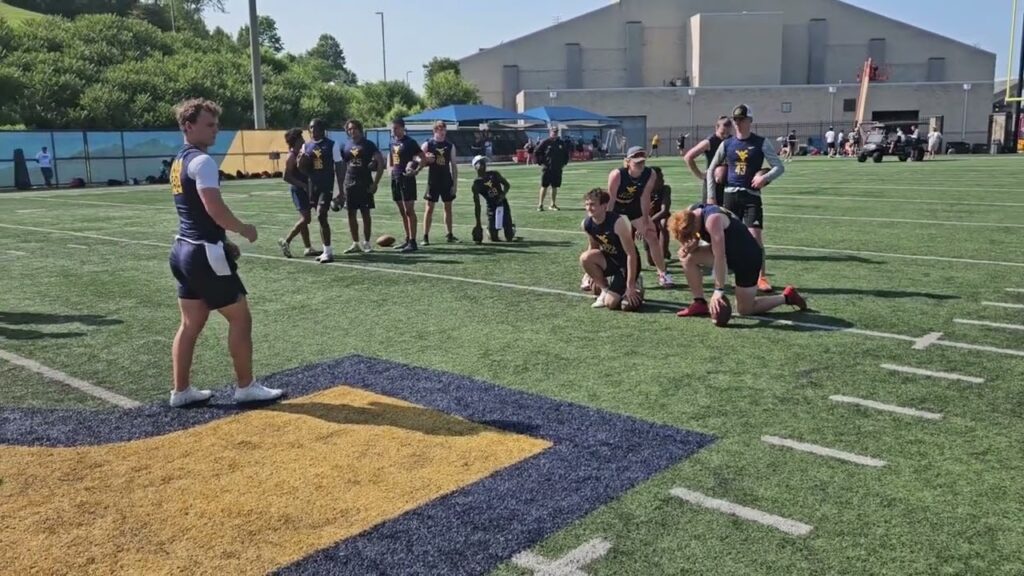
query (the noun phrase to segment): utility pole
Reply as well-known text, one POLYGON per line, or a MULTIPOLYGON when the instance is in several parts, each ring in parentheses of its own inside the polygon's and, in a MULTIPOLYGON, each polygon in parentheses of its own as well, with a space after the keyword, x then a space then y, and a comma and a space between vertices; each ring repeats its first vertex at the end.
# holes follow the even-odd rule
POLYGON ((258 130, 266 129, 263 92, 263 83, 261 67, 261 57, 259 37, 259 25, 256 4, 256 0, 249 0, 250 41, 251 59, 253 104, 254 108, 254 127, 258 130))

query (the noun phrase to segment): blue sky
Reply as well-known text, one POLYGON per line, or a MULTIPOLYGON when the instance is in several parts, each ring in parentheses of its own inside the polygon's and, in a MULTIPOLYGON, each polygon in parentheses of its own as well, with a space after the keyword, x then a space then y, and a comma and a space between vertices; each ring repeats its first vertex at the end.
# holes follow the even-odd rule
MULTIPOLYGON (((350 65, 362 81, 382 79, 380 21, 375 12, 384 11, 387 42, 387 71, 389 79, 405 79, 408 70, 411 85, 419 91, 422 86, 422 64, 434 56, 463 57, 476 51, 551 25, 559 18, 567 19, 610 3, 606 0, 528 0, 469 2, 446 0, 413 3, 408 0, 384 0, 360 2, 337 0, 257 0, 258 12, 275 17, 287 51, 300 52, 312 47, 320 33, 329 32, 339 39, 350 65)), ((1005 76, 1011 0, 973 0, 969 8, 953 0, 847 0, 847 2, 992 51, 998 55, 996 75, 1005 76)), ((226 0, 227 13, 209 13, 206 18, 210 27, 221 26, 233 34, 247 21, 248 0, 226 0)))

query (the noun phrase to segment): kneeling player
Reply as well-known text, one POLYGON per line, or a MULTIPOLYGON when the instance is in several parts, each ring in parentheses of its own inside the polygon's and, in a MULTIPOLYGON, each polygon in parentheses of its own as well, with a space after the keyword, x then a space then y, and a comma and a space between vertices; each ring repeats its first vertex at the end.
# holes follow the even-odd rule
POLYGON ((679 255, 694 302, 676 314, 680 317, 717 315, 724 297, 726 270, 733 269, 735 276, 735 294, 739 315, 750 315, 763 313, 785 304, 796 306, 801 310, 807 310, 806 300, 791 286, 787 286, 781 295, 757 297, 757 286, 762 263, 763 249, 741 220, 728 210, 714 205, 698 204, 672 215, 668 223, 669 232, 681 245, 679 255), (704 298, 703 273, 700 267, 713 267, 714 291, 710 303, 704 298))
POLYGON ((487 229, 492 242, 499 241, 498 231, 500 227, 504 234, 506 241, 510 242, 516 240, 515 227, 512 221, 511 212, 507 199, 507 194, 511 184, 497 171, 487 171, 487 158, 480 155, 473 158, 472 164, 478 175, 472 186, 476 224, 473 230, 473 239, 478 244, 482 242, 483 232, 480 202, 482 198, 487 207, 488 224, 487 229))
POLYGON ((628 217, 609 211, 610 194, 600 188, 594 188, 585 195, 585 206, 588 216, 582 223, 582 228, 588 234, 589 248, 580 255, 580 262, 583 269, 592 280, 596 297, 593 307, 598 308, 621 309, 625 311, 635 311, 642 305, 643 290, 639 275, 640 269, 639 254, 633 239, 634 233, 628 217))

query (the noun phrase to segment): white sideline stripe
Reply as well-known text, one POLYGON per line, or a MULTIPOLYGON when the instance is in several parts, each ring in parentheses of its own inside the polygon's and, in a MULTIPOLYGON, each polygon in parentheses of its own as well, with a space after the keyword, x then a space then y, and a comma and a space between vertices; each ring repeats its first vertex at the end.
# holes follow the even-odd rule
POLYGON ((1009 292, 1018 293, 1024 293, 1024 289, 1018 288, 1006 288, 1005 290, 1009 292))
MULTIPOLYGON (((422 277, 514 289, 582 298, 592 298, 589 294, 580 292, 468 278, 408 270, 347 263, 335 261, 331 266, 387 273, 422 277)), ((839 332, 845 332, 917 343, 922 339, 904 335, 846 327, 841 327, 760 316, 747 316, 762 321, 839 332)), ((154 246, 168 249, 170 241, 165 243, 142 240, 133 240, 88 233, 0 223, 0 228, 28 230, 54 234, 61 234, 106 240, 121 243, 154 246)), ((1012 350, 939 340, 934 344, 1024 357, 1024 351, 1012 350)), ((245 254, 245 257, 272 260, 276 260, 320 266, 324 266, 311 260, 259 254, 245 254)))
POLYGON ((984 301, 980 304, 988 306, 1008 308, 1015 309, 1024 309, 1024 304, 1017 304, 994 302, 988 301, 984 301))
POLYGON ((670 490, 671 494, 690 503, 768 526, 794 536, 803 536, 808 534, 813 530, 813 526, 800 522, 723 500, 713 498, 703 494, 683 488, 678 487, 670 490))
POLYGON ((67 246, 71 248, 84 249, 88 249, 88 247, 86 246, 75 244, 68 244, 67 246))
POLYGON ((773 436, 762 436, 761 440, 766 443, 778 446, 787 447, 795 450, 838 459, 854 463, 872 467, 884 467, 887 463, 883 460, 877 459, 821 446, 773 436))
POLYGON ((875 401, 840 395, 833 395, 828 398, 836 402, 853 404, 884 411, 934 420, 942 420, 942 414, 935 413, 881 403, 875 401))
MULTIPOLYGON (((949 205, 977 205, 977 202, 932 200, 930 199, 916 199, 912 200, 902 199, 861 197, 839 196, 831 196, 825 195, 817 196, 797 195, 771 194, 770 198, 794 199, 807 200, 821 200, 883 202, 898 203, 904 204, 908 202, 949 205)), ((1024 207, 1024 203, 994 203, 984 202, 986 206, 1024 207)), ((782 185, 772 185, 773 188, 792 188, 790 189, 802 188, 802 186, 782 185)), ((843 186, 853 188, 859 186, 845 185, 843 186)), ((965 190, 971 188, 971 186, 965 186, 965 190)), ((864 188, 875 188, 866 186, 864 188)), ((952 190, 961 190, 957 188, 952 190)), ((1015 192, 1019 190, 1011 190, 1015 192)))
POLYGON ((912 348, 916 350, 924 350, 933 344, 937 343, 944 334, 941 332, 933 332, 923 336, 917 340, 912 348))
POLYGON ((115 393, 41 364, 35 361, 0 349, 0 358, 4 359, 13 364, 21 366, 29 370, 40 374, 52 380, 60 382, 92 396, 96 397, 123 408, 134 408, 140 406, 139 402, 115 393))
POLYGON ((14 255, 27 255, 27 253, 19 251, 11 250, 6 250, 7 253, 14 255))
POLYGON ((38 209, 27 209, 17 210, 14 212, 19 213, 28 213, 46 211, 46 209, 42 208, 38 209))
MULTIPOLYGON (((1024 267, 1024 262, 1013 262, 958 258, 937 256, 903 254, 866 251, 783 245, 766 245, 767 249, 776 249, 846 254, 938 261, 1016 267, 1024 267)), ((140 209, 155 209, 166 210, 164 206, 158 206, 83 200, 68 200, 58 199, 65 202, 69 201, 79 203, 128 207, 140 209)), ((524 231, 582 236, 582 230, 569 230, 522 227, 517 226, 517 230, 524 231)), ((293 213, 288 214, 276 212, 253 211, 239 210, 238 214, 257 214, 282 217, 294 217, 293 213)), ((394 224, 399 222, 387 219, 376 219, 377 222, 394 224)), ((455 224, 459 227, 471 227, 471 224, 455 224)), ((32 198, 42 200, 59 200, 50 198, 32 198)), ((1017 289, 1007 289, 1013 292, 1017 289)), ((530 204, 523 205, 535 206, 530 204)))
POLYGON ((1024 224, 983 222, 945 221, 892 218, 862 217, 857 217, 826 215, 812 215, 785 213, 765 213, 766 216, 788 218, 824 219, 839 220, 885 222, 908 223, 938 225, 950 225, 971 226, 1024 228, 1024 224))
POLYGON ((967 376, 954 373, 928 370, 905 366, 889 364, 881 364, 880 367, 884 369, 910 374, 933 377, 951 380, 956 380, 963 381, 975 384, 981 384, 985 382, 984 379, 971 376, 967 376))
POLYGON ((522 568, 530 570, 537 576, 587 576, 587 573, 582 571, 583 567, 605 556, 612 547, 611 543, 601 538, 595 538, 584 543, 561 558, 554 560, 549 560, 539 555, 529 551, 524 551, 517 554, 512 558, 512 563, 522 568))
POLYGON ((954 318, 956 319, 952 320, 956 323, 971 325, 985 326, 989 327, 1010 329, 1017 330, 1024 330, 1024 325, 1014 324, 997 323, 984 321, 954 318))

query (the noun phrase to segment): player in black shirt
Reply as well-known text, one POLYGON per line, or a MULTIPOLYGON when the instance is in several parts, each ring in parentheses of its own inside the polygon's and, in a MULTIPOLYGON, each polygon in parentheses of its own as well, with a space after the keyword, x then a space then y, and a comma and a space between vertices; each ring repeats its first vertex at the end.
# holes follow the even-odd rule
POLYGON ((592 307, 597 308, 621 309, 625 311, 636 311, 642 304, 643 290, 640 278, 640 266, 639 255, 634 242, 634 231, 627 217, 609 210, 610 195, 602 188, 594 188, 585 195, 585 208, 588 215, 581 225, 588 237, 589 247, 580 257, 580 263, 585 273, 592 279, 596 299, 592 307))
POLYGON ((535 152, 537 162, 542 168, 541 186, 539 194, 538 211, 542 211, 547 189, 551 188, 551 201, 550 208, 555 211, 559 210, 556 200, 558 188, 562 186, 562 174, 564 166, 568 163, 570 152, 567 142, 558 136, 558 127, 552 126, 549 132, 549 137, 540 143, 535 152))
POLYGON ((439 201, 443 202, 444 212, 444 222, 446 229, 446 239, 448 243, 459 242, 453 233, 453 223, 452 202, 456 199, 458 177, 456 160, 457 152, 454 144, 446 140, 447 128, 443 121, 436 121, 433 128, 433 137, 422 144, 423 156, 428 167, 428 178, 427 191, 424 198, 427 204, 424 219, 424 230, 423 245, 429 245, 429 236, 435 204, 439 201))
POLYGON ((481 215, 481 199, 487 206, 487 229, 492 242, 499 241, 498 230, 503 230, 506 241, 513 241, 517 239, 515 235, 515 227, 512 221, 511 210, 507 200, 507 194, 510 188, 510 184, 499 172, 487 170, 487 158, 479 154, 473 159, 472 164, 476 171, 477 177, 474 181, 472 187, 476 225, 473 232, 474 241, 479 244, 482 240, 483 230, 481 215))
POLYGON ((384 170, 384 158, 375 143, 365 138, 362 124, 357 120, 349 120, 346 124, 346 132, 350 139, 343 147, 342 154, 345 175, 344 186, 349 225, 353 244, 343 253, 350 254, 361 251, 367 253, 373 251, 370 242, 372 223, 370 211, 375 208, 375 195, 384 170), (360 244, 357 213, 362 215, 364 239, 360 244))
MULTIPOLYGON (((684 160, 693 175, 701 180, 702 197, 701 202, 709 202, 706 173, 697 168, 696 158, 703 153, 709 166, 721 143, 730 137, 733 125, 731 119, 727 116, 720 116, 716 124, 715 132, 685 153, 684 160)), ((717 180, 713 198, 713 202, 718 205, 722 205, 724 201, 724 178, 720 181, 717 180)))

